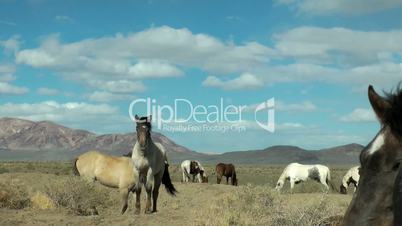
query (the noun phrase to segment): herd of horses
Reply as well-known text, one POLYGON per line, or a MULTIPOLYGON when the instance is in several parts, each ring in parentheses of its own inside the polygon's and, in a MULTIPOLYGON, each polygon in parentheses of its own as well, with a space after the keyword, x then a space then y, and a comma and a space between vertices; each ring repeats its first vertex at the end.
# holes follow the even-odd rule
MULTIPOLYGON (((377 94, 373 87, 369 85, 368 96, 371 105, 381 125, 380 130, 373 140, 360 153, 360 166, 356 166, 350 169, 345 175, 340 186, 340 193, 345 194, 350 184, 354 185, 355 191, 351 202, 343 219, 343 225, 402 225, 402 170, 400 166, 402 159, 402 90, 399 85, 394 93, 389 93, 384 97, 377 94)), ((96 151, 92 151, 82 154, 74 162, 74 173, 107 186, 118 188, 121 194, 123 206, 121 210, 122 214, 126 211, 129 192, 136 193, 135 213, 140 214, 140 198, 142 187, 146 190, 146 200, 145 213, 157 212, 157 202, 160 184, 164 185, 168 193, 174 196, 177 192, 171 180, 169 173, 169 166, 165 148, 159 143, 154 143, 151 138, 151 117, 136 117, 136 131, 137 139, 130 157, 117 157, 106 155, 96 151)), ((284 170, 278 180, 275 189, 280 190, 287 179, 290 183, 291 191, 295 184, 311 179, 323 184, 327 190, 332 186, 329 167, 322 165, 304 165, 296 163, 291 163, 284 170)), ((183 182, 196 181, 202 183, 208 182, 208 175, 201 163, 195 160, 184 160, 181 165, 183 182)), ((232 185, 237 186, 238 182, 234 165, 219 163, 215 168, 218 185, 225 175, 227 185, 230 180, 232 185)))

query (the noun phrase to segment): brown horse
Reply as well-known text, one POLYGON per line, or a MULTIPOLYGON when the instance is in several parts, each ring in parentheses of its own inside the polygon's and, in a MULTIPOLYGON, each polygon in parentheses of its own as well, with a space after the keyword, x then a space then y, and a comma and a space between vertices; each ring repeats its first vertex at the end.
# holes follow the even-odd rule
POLYGON ((381 124, 380 130, 373 140, 362 150, 360 157, 361 167, 359 171, 360 176, 359 185, 349 206, 344 218, 343 225, 402 225, 402 170, 400 162, 402 161, 402 91, 399 86, 395 93, 389 94, 384 98, 377 94, 371 85, 369 86, 368 93, 369 100, 376 115, 381 124))
POLYGON ((133 162, 130 158, 124 157, 116 157, 103 154, 97 151, 89 151, 79 156, 75 161, 73 169, 75 174, 86 178, 92 181, 98 181, 102 184, 106 186, 119 189, 121 195, 123 206, 121 211, 122 215, 126 210, 128 205, 128 197, 130 191, 134 192, 134 187, 138 180, 138 174, 135 173, 136 169, 135 168, 133 162))
POLYGON ((227 177, 226 178, 226 183, 227 185, 230 177, 231 179, 231 183, 233 186, 237 186, 238 184, 238 180, 237 180, 235 168, 233 164, 218 163, 216 166, 217 184, 220 184, 222 177, 223 176, 227 177))

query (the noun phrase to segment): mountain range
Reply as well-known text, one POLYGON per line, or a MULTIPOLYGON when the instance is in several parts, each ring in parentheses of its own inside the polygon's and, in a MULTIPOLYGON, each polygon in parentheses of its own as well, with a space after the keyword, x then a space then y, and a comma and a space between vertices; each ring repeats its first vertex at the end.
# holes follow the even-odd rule
MULTIPOLYGON (((66 160, 71 159, 86 151, 95 149, 104 152, 115 155, 121 155, 126 154, 131 151, 136 139, 136 133, 114 134, 107 134, 99 135, 85 130, 73 129, 48 121, 42 121, 36 122, 22 119, 12 118, 0 118, 0 159, 4 161, 19 160, 45 161, 48 160, 66 160)), ((170 161, 177 163, 185 159, 194 159, 213 164, 219 162, 229 162, 245 164, 286 164, 292 162, 307 163, 324 163, 336 165, 352 165, 358 163, 358 157, 363 147, 361 144, 350 144, 319 150, 307 150, 294 146, 274 146, 259 150, 255 150, 228 152, 221 154, 206 154, 194 151, 177 144, 161 133, 152 132, 152 137, 155 142, 160 142, 166 147, 170 161)))

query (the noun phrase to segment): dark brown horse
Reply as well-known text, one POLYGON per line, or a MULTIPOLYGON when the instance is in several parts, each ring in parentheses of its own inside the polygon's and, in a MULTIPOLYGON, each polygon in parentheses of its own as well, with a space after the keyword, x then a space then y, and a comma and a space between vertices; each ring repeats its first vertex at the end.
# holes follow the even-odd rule
POLYGON ((372 86, 369 85, 368 94, 371 105, 377 117, 381 124, 381 129, 375 137, 361 152, 360 157, 361 167, 359 171, 360 177, 359 185, 344 218, 343 225, 402 225, 402 171, 400 164, 402 157, 402 91, 399 86, 395 93, 391 94, 387 94, 385 98, 378 95, 375 91, 372 86))
POLYGON ((234 165, 230 163, 231 164, 218 163, 216 166, 217 184, 220 184, 222 177, 223 176, 227 177, 226 178, 226 183, 227 185, 230 177, 231 179, 231 183, 233 186, 237 186, 238 185, 238 181, 236 175, 236 173, 234 165))

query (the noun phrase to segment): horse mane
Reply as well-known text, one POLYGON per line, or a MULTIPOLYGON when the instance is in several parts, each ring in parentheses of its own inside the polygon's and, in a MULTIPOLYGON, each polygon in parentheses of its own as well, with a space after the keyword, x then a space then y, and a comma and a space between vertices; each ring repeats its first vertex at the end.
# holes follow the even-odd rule
POLYGON ((391 108, 386 110, 385 117, 385 123, 391 127, 392 131, 394 131, 397 135, 402 136, 402 82, 400 82, 395 89, 396 90, 391 90, 391 92, 384 92, 386 97, 385 97, 387 102, 391 105, 391 108))

